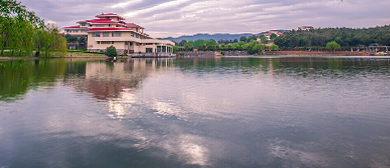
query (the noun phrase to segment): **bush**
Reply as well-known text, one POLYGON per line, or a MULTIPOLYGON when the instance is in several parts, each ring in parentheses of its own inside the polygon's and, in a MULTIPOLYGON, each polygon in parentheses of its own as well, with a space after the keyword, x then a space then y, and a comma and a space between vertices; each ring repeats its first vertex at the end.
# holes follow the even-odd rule
POLYGON ((111 46, 106 48, 105 55, 106 55, 110 57, 116 57, 117 56, 117 52, 116 49, 112 44, 111 46))

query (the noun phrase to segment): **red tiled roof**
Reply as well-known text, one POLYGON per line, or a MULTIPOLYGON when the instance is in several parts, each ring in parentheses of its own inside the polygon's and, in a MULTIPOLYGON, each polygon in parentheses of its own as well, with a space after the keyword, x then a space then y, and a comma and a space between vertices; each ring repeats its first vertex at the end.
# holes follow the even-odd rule
POLYGON ((132 31, 131 29, 120 27, 116 28, 93 28, 88 30, 88 32, 97 31, 132 31))
POLYGON ((126 24, 125 25, 125 26, 130 27, 135 27, 144 28, 134 23, 128 23, 126 24))
POLYGON ((113 21, 110 19, 95 19, 91 20, 87 20, 86 22, 97 23, 119 23, 114 21, 113 21))
POLYGON ((76 26, 65 27, 65 29, 75 29, 80 28, 80 25, 76 26))

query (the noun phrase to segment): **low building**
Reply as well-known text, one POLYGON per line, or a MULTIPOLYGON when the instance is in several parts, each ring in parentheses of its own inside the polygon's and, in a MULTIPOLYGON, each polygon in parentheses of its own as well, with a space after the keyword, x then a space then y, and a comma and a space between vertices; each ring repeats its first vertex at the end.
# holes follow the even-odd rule
POLYGON ((126 19, 114 13, 101 13, 103 14, 96 15, 96 19, 82 21, 76 22, 80 25, 68 27, 65 27, 65 33, 74 36, 87 36, 87 50, 94 52, 104 52, 106 48, 112 45, 117 49, 118 54, 148 53, 172 53, 175 43, 169 40, 160 40, 151 38, 148 34, 144 33, 144 28, 136 24, 132 23, 127 23, 123 21, 126 19))
MULTIPOLYGON (((277 35, 275 36, 277 37, 283 34, 283 33, 277 30, 270 30, 263 34, 265 36, 265 38, 266 36, 269 41, 271 39, 271 35, 273 34, 277 35)), ((261 42, 261 38, 257 38, 257 41, 261 42)))
POLYGON ((300 26, 302 27, 298 27, 298 30, 308 31, 309 30, 314 29, 313 26, 300 26))

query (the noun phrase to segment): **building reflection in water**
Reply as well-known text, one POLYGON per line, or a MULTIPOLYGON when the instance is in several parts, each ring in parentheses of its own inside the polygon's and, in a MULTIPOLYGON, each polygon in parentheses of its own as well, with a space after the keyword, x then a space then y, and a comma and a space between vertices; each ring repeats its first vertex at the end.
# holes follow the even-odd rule
POLYGON ((98 101, 107 102, 108 106, 109 116, 112 118, 120 119, 124 117, 125 113, 124 109, 130 107, 134 102, 134 92, 142 86, 142 82, 146 79, 148 75, 156 72, 160 70, 165 70, 173 64, 173 59, 129 59, 124 62, 112 63, 90 62, 86 63, 85 76, 73 78, 72 80, 66 80, 65 84, 74 86, 81 92, 87 92, 92 94, 92 97, 96 98, 98 101))

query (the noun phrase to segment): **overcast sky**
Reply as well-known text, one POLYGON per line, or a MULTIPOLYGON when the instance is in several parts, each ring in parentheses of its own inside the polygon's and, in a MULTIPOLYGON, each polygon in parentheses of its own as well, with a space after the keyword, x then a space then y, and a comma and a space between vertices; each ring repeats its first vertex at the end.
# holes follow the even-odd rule
POLYGON ((170 36, 175 37, 183 35, 192 35, 198 33, 208 33, 212 34, 219 33, 258 33, 273 29, 295 29, 300 26, 307 25, 318 27, 346 27, 357 28, 381 26, 390 24, 390 0, 287 0, 198 0, 196 1, 186 0, 74 0, 21 0, 22 4, 28 7, 29 10, 33 11, 47 22, 54 22, 60 27, 77 25, 76 21, 92 19, 98 14, 111 12, 119 14, 126 18, 126 22, 138 24, 146 28, 145 32, 149 34, 153 37, 166 37, 170 36))

